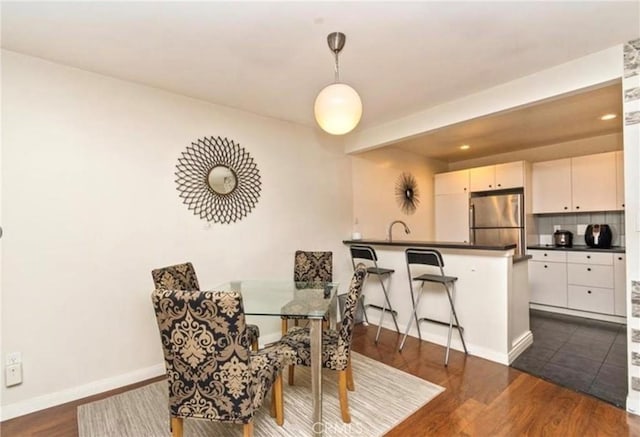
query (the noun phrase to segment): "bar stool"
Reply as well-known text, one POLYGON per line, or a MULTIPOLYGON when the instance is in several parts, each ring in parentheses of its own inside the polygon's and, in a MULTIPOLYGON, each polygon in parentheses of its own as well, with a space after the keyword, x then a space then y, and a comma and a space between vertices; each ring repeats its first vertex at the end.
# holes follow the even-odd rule
POLYGON ((400 351, 402 351, 405 341, 412 324, 415 319, 417 327, 419 338, 422 339, 420 329, 420 321, 426 321, 449 326, 447 345, 444 363, 447 367, 449 356, 450 346, 453 327, 458 330, 463 347, 466 355, 468 352, 463 336, 463 328, 460 326, 454 304, 455 296, 455 284, 458 278, 445 275, 443 258, 440 252, 434 249, 423 249, 409 248, 405 250, 406 257, 407 269, 413 307, 413 315, 410 319, 404 336, 400 346, 400 351), (422 318, 418 319, 417 311, 425 282, 439 283, 444 286, 450 306, 450 314, 449 323, 427 318, 422 318), (411 265, 423 265, 437 267, 439 270, 439 274, 431 274, 427 273, 414 277, 411 272, 411 265), (420 293, 416 299, 414 294, 413 281, 421 281, 420 293))
POLYGON ((377 256, 375 251, 371 246, 359 245, 351 245, 350 250, 354 272, 357 264, 356 260, 365 260, 373 263, 373 266, 367 267, 367 273, 377 276, 380 282, 384 294, 385 300, 382 307, 375 305, 364 305, 364 292, 359 302, 362 308, 365 320, 368 324, 368 318, 366 312, 366 307, 372 307, 381 311, 380 319, 375 340, 377 344, 380 333, 385 312, 390 312, 392 316, 394 324, 398 333, 401 334, 396 318, 397 312, 393 310, 389 299, 387 287, 386 288, 382 277, 387 275, 390 286, 390 276, 395 270, 377 267, 377 256))

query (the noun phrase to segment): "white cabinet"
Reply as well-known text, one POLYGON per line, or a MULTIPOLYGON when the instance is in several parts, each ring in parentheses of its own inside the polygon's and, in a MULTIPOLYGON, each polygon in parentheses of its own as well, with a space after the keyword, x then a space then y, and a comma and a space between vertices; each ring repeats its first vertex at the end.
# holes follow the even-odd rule
POLYGON ((567 271, 566 258, 560 257, 566 253, 549 253, 546 255, 552 255, 549 260, 543 260, 544 256, 544 251, 530 251, 530 254, 537 253, 530 263, 530 302, 538 304, 565 307, 567 306, 567 271))
POLYGON ((616 210, 620 210, 624 209, 625 205, 624 186, 624 156, 622 151, 615 152, 616 168, 616 210))
POLYGON ((610 152, 571 158, 571 176, 572 198, 573 211, 579 212, 584 211, 604 211, 617 209, 616 194, 616 163, 615 152, 610 152))
POLYGON ((614 311, 615 315, 626 317, 626 303, 627 299, 626 290, 626 258, 625 254, 613 254, 614 258, 614 311))
POLYGON ((562 159, 558 160, 532 163, 532 191, 533 213, 543 213, 568 212, 572 210, 571 197, 571 159, 562 159))
POLYGON ((443 194, 435 196, 435 227, 436 241, 453 242, 469 242, 469 205, 467 192, 455 194, 443 194))
POLYGON ((532 189, 533 213, 582 212, 620 210, 624 208, 624 181, 622 152, 608 152, 598 154, 534 163, 532 167, 532 189))
POLYGON ((613 295, 611 289, 586 286, 582 286, 568 285, 568 307, 577 310, 609 314, 613 313, 614 306, 613 295))
POLYGON ((606 252, 543 250, 529 250, 528 252, 532 257, 530 273, 531 303, 566 308, 574 310, 626 317, 625 306, 626 297, 625 286, 625 254, 606 252))
POLYGON ((487 166, 475 168, 470 169, 469 178, 470 191, 474 192, 491 190, 495 189, 495 165, 490 165, 492 166, 487 166))
POLYGON ((498 190, 502 189, 524 187, 524 178, 525 170, 523 161, 474 168, 470 169, 469 178, 470 192, 498 190))
POLYGON ((468 193, 469 189, 469 170, 460 170, 458 171, 436 174, 434 178, 434 190, 436 195, 468 193))

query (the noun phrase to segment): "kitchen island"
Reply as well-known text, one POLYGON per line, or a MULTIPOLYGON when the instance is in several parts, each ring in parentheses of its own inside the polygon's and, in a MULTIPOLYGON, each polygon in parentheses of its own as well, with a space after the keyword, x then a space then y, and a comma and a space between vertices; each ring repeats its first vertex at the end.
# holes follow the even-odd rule
MULTIPOLYGON (((400 328, 403 336, 412 312, 411 296, 404 249, 411 247, 436 249, 443 254, 445 275, 457 277, 455 305, 460 323, 464 330, 465 340, 470 354, 503 364, 510 365, 533 341, 529 321, 528 256, 514 256, 515 245, 492 246, 463 243, 429 242, 425 241, 343 240, 344 245, 368 245, 374 247, 378 257, 378 266, 395 270, 390 279, 389 295, 393 309, 397 311, 400 328)), ((449 316, 449 307, 445 291, 440 284, 425 283, 422 300, 418 309, 418 317, 426 317, 446 322, 446 326, 428 322, 421 322, 421 333, 424 340, 446 346, 449 316)), ((383 295, 378 279, 370 275, 363 290, 366 304, 382 307, 383 295)), ((381 311, 373 307, 367 307, 367 315, 370 323, 378 323, 381 311)), ((458 333, 454 328, 451 346, 457 350, 463 350, 458 333)), ((391 316, 386 314, 382 327, 395 331, 391 316)), ((418 337, 418 332, 414 324, 408 335, 418 337)), ((416 282, 413 289, 419 291, 420 283, 416 282)), ((398 335, 398 347, 401 339, 398 335)), ((414 277, 417 270, 414 266, 414 277)))

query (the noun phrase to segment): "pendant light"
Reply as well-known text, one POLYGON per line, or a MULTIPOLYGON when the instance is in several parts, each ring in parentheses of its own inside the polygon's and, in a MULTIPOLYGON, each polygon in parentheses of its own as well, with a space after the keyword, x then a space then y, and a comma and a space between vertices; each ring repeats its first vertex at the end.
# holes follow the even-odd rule
POLYGON ((334 135, 340 135, 348 133, 356 127, 361 119, 362 111, 362 103, 359 95, 353 88, 346 84, 339 82, 339 66, 338 55, 345 45, 346 37, 342 32, 333 32, 328 35, 327 39, 330 50, 334 53, 335 59, 335 83, 329 85, 322 89, 316 98, 314 106, 314 112, 316 120, 320 127, 325 131, 334 135))

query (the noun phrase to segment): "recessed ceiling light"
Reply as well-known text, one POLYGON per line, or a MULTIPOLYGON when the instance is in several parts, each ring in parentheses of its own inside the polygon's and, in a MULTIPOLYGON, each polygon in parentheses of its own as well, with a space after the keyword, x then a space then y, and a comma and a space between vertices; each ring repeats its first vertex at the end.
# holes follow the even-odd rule
POLYGON ((460 146, 460 149, 463 150, 468 150, 470 147, 470 145, 466 144, 464 144, 460 146))
POLYGON ((617 115, 613 113, 608 113, 610 114, 606 114, 600 117, 601 120, 605 121, 614 119, 618 116, 617 115))

